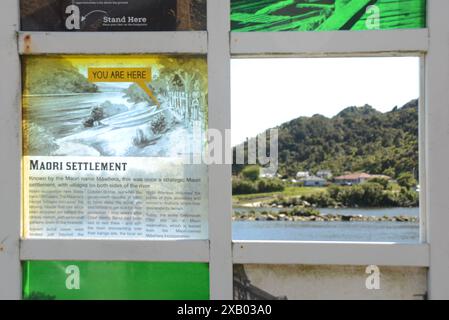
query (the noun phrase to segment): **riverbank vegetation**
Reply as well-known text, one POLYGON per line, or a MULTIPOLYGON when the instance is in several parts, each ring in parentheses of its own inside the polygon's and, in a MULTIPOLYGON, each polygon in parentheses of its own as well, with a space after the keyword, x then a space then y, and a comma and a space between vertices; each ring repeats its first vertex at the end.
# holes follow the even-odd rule
POLYGON ((232 184, 232 190, 234 195, 239 195, 248 194, 278 192, 284 191, 285 187, 281 180, 277 179, 260 179, 260 168, 257 166, 248 166, 242 170, 241 177, 237 177, 233 179, 232 184))
MULTIPOLYGON (((419 175, 418 156, 418 100, 413 100, 400 108, 396 107, 390 112, 382 113, 367 105, 360 107, 350 107, 343 110, 335 117, 329 118, 319 115, 311 117, 301 117, 279 126, 279 167, 277 175, 264 176, 258 166, 241 164, 233 166, 233 199, 235 205, 254 206, 269 206, 294 207, 304 201, 315 207, 358 207, 362 208, 411 207, 419 207, 419 188, 417 179, 419 175)), ((248 144, 244 142, 243 148, 247 154, 248 144)))
POLYGON ((306 201, 316 207, 327 208, 357 207, 364 208, 410 207, 419 207, 419 194, 414 190, 409 190, 397 186, 384 189, 381 185, 373 183, 366 183, 366 184, 355 186, 333 186, 325 188, 299 187, 286 187, 283 192, 274 192, 243 194, 233 196, 233 201, 235 206, 262 207, 268 207, 274 204, 284 207, 296 206, 300 201, 306 201))
POLYGON ((265 178, 260 178, 260 169, 256 166, 249 166, 244 169, 239 177, 234 177, 232 182, 234 203, 237 205, 266 206, 295 207, 304 203, 309 203, 315 207, 325 208, 354 207, 374 208, 389 207, 415 207, 419 206, 419 194, 412 186, 416 184, 416 180, 409 174, 405 173, 400 176, 397 181, 390 181, 384 178, 374 178, 360 184, 343 186, 335 184, 329 183, 324 187, 305 187, 298 183, 294 183, 276 178, 269 179, 265 178))
POLYGON ((253 210, 248 212, 235 211, 233 217, 233 221, 284 221, 307 222, 404 222, 415 223, 419 222, 419 218, 415 216, 407 216, 403 215, 397 216, 377 216, 355 215, 333 214, 321 214, 319 210, 308 208, 297 208, 293 209, 275 212, 267 211, 257 212, 253 210))
MULTIPOLYGON (((314 173, 326 169, 330 170, 334 176, 342 175, 346 172, 365 172, 371 174, 381 174, 396 179, 403 173, 410 173, 418 177, 418 100, 412 100, 401 108, 395 107, 390 112, 382 113, 368 105, 360 107, 348 107, 332 118, 316 115, 312 117, 302 117, 292 120, 277 127, 279 134, 278 140, 279 152, 279 164, 278 173, 284 178, 295 178, 298 171, 308 171, 314 173)), ((238 176, 247 165, 233 165, 233 175, 238 176)), ((243 149, 247 150, 247 145, 245 141, 243 149)))
MULTIPOLYGON (((325 192, 303 196, 303 200, 313 204, 318 207, 361 207, 370 208, 393 207, 417 207, 419 204, 418 192, 402 187, 388 185, 384 186, 378 183, 368 182, 360 185, 350 186, 337 186, 333 185, 327 188, 325 192)), ((287 206, 289 201, 286 201, 287 206)))

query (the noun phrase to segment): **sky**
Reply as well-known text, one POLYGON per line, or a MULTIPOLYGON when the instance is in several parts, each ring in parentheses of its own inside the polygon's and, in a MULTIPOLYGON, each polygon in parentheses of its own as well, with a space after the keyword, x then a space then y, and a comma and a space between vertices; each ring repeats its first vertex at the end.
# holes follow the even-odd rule
POLYGON ((248 137, 252 137, 268 129, 301 116, 311 116, 319 114, 329 117, 335 116, 343 109, 350 106, 361 106, 368 104, 382 112, 388 112, 396 106, 400 107, 411 100, 419 97, 419 58, 415 57, 382 57, 370 58, 287 58, 233 59, 231 63, 231 100, 232 120, 231 125, 233 146, 242 142, 248 137))

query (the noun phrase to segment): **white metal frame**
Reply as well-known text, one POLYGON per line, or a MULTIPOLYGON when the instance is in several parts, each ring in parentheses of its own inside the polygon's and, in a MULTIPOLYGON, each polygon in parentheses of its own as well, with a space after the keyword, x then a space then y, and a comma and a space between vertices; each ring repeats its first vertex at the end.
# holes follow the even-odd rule
POLYGON ((189 54, 189 53, 206 54, 208 45, 206 31, 197 31, 193 32, 79 32, 75 33, 59 32, 19 32, 19 54, 71 54, 75 53, 90 54, 125 54, 164 53, 189 54), (68 34, 70 41, 67 41, 68 34))
POLYGON ((2 0, 0 14, 0 61, 2 76, 0 90, 0 206, 0 299, 21 299, 21 260, 39 260, 172 261, 210 262, 210 299, 232 299, 232 263, 357 265, 410 266, 429 268, 429 297, 434 299, 449 298, 449 278, 447 274, 449 263, 449 206, 445 190, 449 182, 449 151, 446 144, 449 139, 449 18, 449 2, 445 0, 428 0, 428 29, 414 30, 302 33, 289 32, 271 33, 230 33, 230 0, 208 0, 208 32, 161 33, 157 32, 122 33, 19 33, 19 11, 18 0, 2 0), (231 169, 229 165, 209 165, 209 241, 125 241, 77 240, 20 240, 21 178, 21 81, 20 54, 51 54, 156 53, 207 53, 209 73, 209 127, 223 131, 231 127, 230 118, 230 58, 246 56, 311 56, 416 55, 422 57, 423 84, 420 115, 421 148, 420 157, 421 164, 422 206, 425 213, 422 224, 422 243, 407 245, 384 243, 290 242, 231 241, 231 169))
POLYGON ((273 241, 269 242, 259 241, 235 241, 233 245, 233 255, 234 263, 248 264, 252 264, 256 262, 259 264, 291 264, 314 265, 361 265, 398 266, 429 267, 429 246, 425 244, 369 243, 345 242, 287 242, 273 241))
POLYGON ((163 241, 144 241, 122 240, 109 240, 105 241, 93 240, 42 240, 22 240, 20 248, 20 258, 22 261, 33 260, 48 260, 52 261, 79 260, 106 261, 149 261, 172 262, 209 262, 209 242, 205 240, 163 241))
POLYGON ((234 56, 267 54, 271 55, 276 54, 293 54, 299 56, 315 56, 319 55, 328 56, 332 54, 354 55, 358 55, 362 53, 376 54, 385 52, 389 54, 393 53, 408 52, 420 52, 428 50, 428 29, 418 29, 416 30, 396 30, 366 31, 348 32, 340 31, 318 32, 243 32, 231 33, 231 52, 234 56))

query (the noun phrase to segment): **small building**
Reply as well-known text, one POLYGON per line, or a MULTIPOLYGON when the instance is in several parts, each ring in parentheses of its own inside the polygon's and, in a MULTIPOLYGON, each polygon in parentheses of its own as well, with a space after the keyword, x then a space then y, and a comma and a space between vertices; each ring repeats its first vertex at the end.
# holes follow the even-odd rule
POLYGON ((372 175, 365 173, 361 172, 363 173, 353 173, 337 177, 336 176, 334 180, 336 184, 343 185, 355 185, 363 183, 370 179, 374 178, 373 177, 372 175))
POLYGON ((324 179, 316 176, 311 176, 301 179, 305 187, 321 187, 325 186, 326 182, 328 182, 324 179))
POLYGON ((306 171, 299 171, 298 173, 297 171, 296 178, 300 179, 304 179, 305 178, 310 177, 310 172, 306 171))
POLYGON ((324 179, 329 180, 331 179, 333 175, 332 176, 332 171, 328 170, 319 170, 316 174, 316 176, 324 179))

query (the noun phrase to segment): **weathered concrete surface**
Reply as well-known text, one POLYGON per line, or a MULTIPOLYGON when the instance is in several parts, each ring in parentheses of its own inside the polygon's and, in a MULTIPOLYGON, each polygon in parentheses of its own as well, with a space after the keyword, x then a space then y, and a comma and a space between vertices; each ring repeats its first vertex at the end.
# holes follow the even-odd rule
POLYGON ((300 299, 416 299, 422 299, 427 291, 427 270, 423 268, 401 267, 380 267, 380 290, 367 290, 366 285, 366 280, 369 274, 365 273, 367 266, 316 266, 294 265, 245 265, 245 272, 251 284, 275 296, 286 296, 289 300, 300 299))

